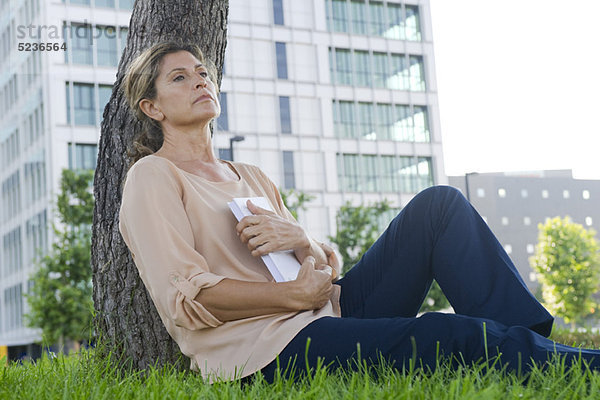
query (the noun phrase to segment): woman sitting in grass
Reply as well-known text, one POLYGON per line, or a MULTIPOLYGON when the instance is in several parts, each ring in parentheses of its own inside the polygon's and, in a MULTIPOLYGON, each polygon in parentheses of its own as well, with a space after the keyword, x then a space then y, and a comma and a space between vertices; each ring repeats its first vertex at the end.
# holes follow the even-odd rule
POLYGON ((130 66, 124 82, 125 94, 142 127, 131 154, 133 164, 127 174, 120 213, 120 231, 168 332, 204 377, 210 380, 246 377, 261 371, 269 381, 279 365, 283 369, 296 358, 296 368, 315 367, 319 358, 332 367, 351 367, 358 355, 370 365, 386 359, 400 370, 415 356, 419 366, 434 368, 440 356, 453 356, 454 362, 467 364, 501 354, 499 365, 524 372, 534 363, 544 364, 554 352, 573 360, 581 356, 592 368, 600 368, 600 351, 579 349, 557 344, 546 338, 551 332, 553 319, 528 290, 505 251, 479 215, 456 189, 442 185, 423 190, 396 216, 378 240, 343 278, 338 279, 339 262, 332 248, 311 238, 286 209, 276 187, 257 166, 217 159, 214 155, 210 124, 220 113, 214 68, 196 46, 162 43, 143 51, 130 66), (301 266, 296 280, 276 283, 259 256, 292 249, 301 266), (415 317, 434 278, 438 282, 457 314, 429 313, 415 317), (232 198, 265 196, 274 212, 247 203, 252 214, 238 222, 227 206, 232 198))

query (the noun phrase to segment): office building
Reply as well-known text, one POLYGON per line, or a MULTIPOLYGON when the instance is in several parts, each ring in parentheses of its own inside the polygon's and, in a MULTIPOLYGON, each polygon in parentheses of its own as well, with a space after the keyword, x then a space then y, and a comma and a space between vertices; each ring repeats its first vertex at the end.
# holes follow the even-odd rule
POLYGON ((597 204, 600 197, 600 180, 585 180, 573 179, 571 170, 558 170, 509 173, 492 173, 470 174, 466 176, 452 176, 448 178, 450 184, 462 190, 487 223, 511 258, 530 289, 535 292, 538 286, 536 275, 530 266, 529 259, 535 252, 535 247, 538 241, 538 224, 542 224, 549 218, 569 216, 573 222, 580 224, 587 229, 591 228, 598 232, 600 225, 600 209, 597 204), (468 193, 465 189, 468 180, 468 193))
MULTIPOLYGON (((424 187, 448 182, 444 175, 429 0, 386 1, 348 0, 230 0, 227 46, 221 92, 222 114, 217 121, 214 140, 215 151, 223 158, 259 165, 281 189, 298 189, 316 197, 298 217, 315 238, 323 240, 335 232, 336 210, 348 200, 357 205, 388 199, 396 211, 424 187), (245 140, 229 142, 237 135, 245 140)), ((22 315, 27 309, 23 295, 31 285, 32 261, 37 251, 45 252, 53 239, 49 223, 55 219, 51 204, 57 193, 61 168, 94 168, 103 109, 111 93, 119 57, 125 45, 132 0, 0 1, 0 100, 1 198, 2 218, 0 225, 0 344, 19 351, 38 338, 37 331, 24 327, 22 315), (37 42, 38 31, 26 27, 54 27, 65 39, 53 39, 60 48, 65 42, 67 51, 19 51, 20 43, 37 42)))

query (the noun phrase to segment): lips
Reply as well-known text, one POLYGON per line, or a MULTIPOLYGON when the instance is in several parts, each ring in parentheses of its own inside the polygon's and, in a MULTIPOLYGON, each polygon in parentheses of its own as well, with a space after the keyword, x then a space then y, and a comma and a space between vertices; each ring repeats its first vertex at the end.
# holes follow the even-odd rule
POLYGON ((208 99, 208 100, 212 100, 212 97, 208 95, 203 95, 199 97, 194 101, 194 104, 208 99))

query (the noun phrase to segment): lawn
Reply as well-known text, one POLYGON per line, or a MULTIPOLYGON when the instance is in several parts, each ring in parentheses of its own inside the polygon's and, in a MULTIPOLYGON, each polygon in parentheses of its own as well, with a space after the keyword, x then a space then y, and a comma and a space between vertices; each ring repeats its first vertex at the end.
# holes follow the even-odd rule
MULTIPOLYGON (((535 369, 527 376, 521 377, 486 367, 485 363, 467 368, 452 369, 442 365, 434 372, 427 373, 419 369, 409 369, 399 372, 390 368, 382 367, 374 374, 363 371, 353 372, 329 372, 320 368, 309 377, 305 377, 296 382, 280 379, 269 385, 261 377, 244 386, 236 382, 223 382, 210 385, 204 383, 196 374, 179 372, 169 368, 151 369, 145 373, 120 371, 109 359, 96 357, 93 350, 68 356, 46 357, 35 362, 12 363, 0 365, 0 399, 193 399, 202 398, 237 399, 277 399, 281 398, 300 399, 381 399, 503 399, 507 398, 530 399, 600 399, 600 373, 591 372, 580 366, 571 369, 558 359, 553 360, 543 371, 535 369)), ((580 340, 597 340, 594 338, 580 336, 580 340)), ((565 336, 567 344, 573 344, 570 336, 565 336)))

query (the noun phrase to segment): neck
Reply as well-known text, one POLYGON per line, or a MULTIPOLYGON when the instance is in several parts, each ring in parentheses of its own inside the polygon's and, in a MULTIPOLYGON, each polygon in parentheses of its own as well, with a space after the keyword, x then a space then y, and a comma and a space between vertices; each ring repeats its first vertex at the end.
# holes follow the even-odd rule
POLYGON ((196 126, 192 128, 163 126, 164 139, 162 147, 156 153, 167 155, 174 160, 179 162, 198 161, 212 163, 216 163, 217 159, 214 154, 212 146, 212 142, 209 123, 200 127, 196 126))

